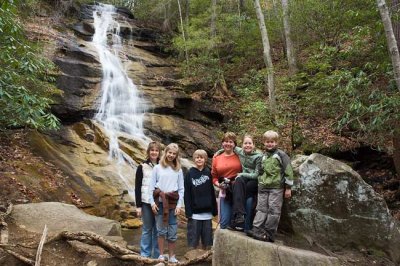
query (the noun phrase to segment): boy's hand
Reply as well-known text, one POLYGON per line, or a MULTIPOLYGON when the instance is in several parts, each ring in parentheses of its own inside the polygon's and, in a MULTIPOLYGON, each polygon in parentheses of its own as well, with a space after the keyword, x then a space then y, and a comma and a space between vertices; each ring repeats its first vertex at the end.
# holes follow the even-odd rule
POLYGON ((137 217, 141 217, 142 211, 140 207, 137 207, 136 210, 137 217))
POLYGON ((291 198, 291 188, 286 188, 288 189, 285 189, 284 197, 287 199, 291 198))
POLYGON ((179 215, 181 211, 181 208, 180 207, 176 207, 175 210, 175 215, 179 215))
POLYGON ((151 207, 154 214, 157 214, 159 209, 156 204, 153 204, 151 207))

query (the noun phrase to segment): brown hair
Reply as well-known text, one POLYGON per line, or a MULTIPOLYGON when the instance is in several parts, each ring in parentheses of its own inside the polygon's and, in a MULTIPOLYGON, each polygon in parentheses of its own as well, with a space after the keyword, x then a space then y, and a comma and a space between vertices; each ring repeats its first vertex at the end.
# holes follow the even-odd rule
POLYGON ((149 143, 147 149, 146 153, 147 155, 147 159, 151 158, 150 157, 150 150, 155 148, 159 150, 159 154, 158 159, 160 158, 162 152, 162 148, 161 143, 156 141, 153 141, 149 143))
POLYGON ((163 154, 160 160, 160 163, 162 167, 166 168, 167 166, 171 166, 175 171, 179 171, 181 169, 180 156, 179 146, 175 143, 170 143, 172 144, 167 145, 163 154), (172 161, 172 165, 168 162, 166 157, 168 152, 168 151, 172 150, 176 151, 176 158, 172 161))
POLYGON ((234 143, 236 147, 237 145, 237 137, 235 133, 231 132, 227 132, 223 135, 222 142, 223 142, 227 140, 232 140, 234 143))
POLYGON ((270 130, 268 131, 266 131, 263 135, 264 142, 265 140, 269 140, 278 141, 279 137, 279 135, 276 131, 270 130))

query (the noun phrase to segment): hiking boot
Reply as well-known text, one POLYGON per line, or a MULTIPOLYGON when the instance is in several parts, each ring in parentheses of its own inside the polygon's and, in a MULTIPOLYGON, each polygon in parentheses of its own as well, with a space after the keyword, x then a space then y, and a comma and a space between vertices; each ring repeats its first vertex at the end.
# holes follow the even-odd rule
POLYGON ((257 232, 258 231, 256 227, 253 227, 253 228, 249 230, 246 232, 247 236, 252 237, 252 239, 257 232))
POLYGON ((239 214, 234 216, 236 217, 232 219, 230 227, 234 230, 239 231, 243 231, 244 229, 244 221, 245 223, 244 215, 239 214))
POLYGON ((241 225, 245 223, 245 220, 244 215, 240 214, 236 215, 236 216, 233 222, 234 222, 235 225, 241 225))

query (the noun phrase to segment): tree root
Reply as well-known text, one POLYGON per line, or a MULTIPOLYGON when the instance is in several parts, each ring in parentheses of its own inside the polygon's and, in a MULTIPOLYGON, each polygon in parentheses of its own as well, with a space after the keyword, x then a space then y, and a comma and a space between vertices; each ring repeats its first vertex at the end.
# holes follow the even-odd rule
MULTIPOLYGON (((48 239, 45 244, 48 244, 54 241, 61 240, 73 240, 83 242, 88 244, 100 246, 102 248, 114 257, 121 260, 126 261, 133 261, 139 265, 152 265, 162 262, 161 260, 143 257, 137 252, 130 250, 104 238, 104 237, 99 235, 92 232, 83 231, 77 232, 72 232, 64 231, 48 239)), ((213 252, 211 249, 201 256, 187 261, 182 261, 176 265, 189 265, 197 263, 208 260, 212 256, 213 252)), ((18 259, 30 265, 35 265, 34 261, 13 251, 9 250, 12 245, 0 245, 0 248, 4 250, 18 259)), ((42 242, 44 242, 44 237, 42 237, 42 242)), ((91 254, 87 252, 89 255, 91 254)))

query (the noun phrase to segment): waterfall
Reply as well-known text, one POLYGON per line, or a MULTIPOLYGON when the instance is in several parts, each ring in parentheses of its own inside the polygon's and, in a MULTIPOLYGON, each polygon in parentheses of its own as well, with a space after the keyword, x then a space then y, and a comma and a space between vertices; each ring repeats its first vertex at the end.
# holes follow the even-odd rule
MULTIPOLYGON (((120 25, 114 18, 116 11, 115 7, 111 5, 100 4, 95 7, 93 14, 95 31, 92 41, 98 52, 103 73, 103 77, 101 85, 102 95, 99 109, 94 118, 103 125, 106 133, 109 138, 109 159, 114 159, 118 161, 117 165, 121 165, 127 163, 133 167, 135 163, 127 154, 120 149, 118 141, 118 136, 122 133, 147 140, 143 132, 143 117, 145 108, 144 102, 140 97, 136 86, 128 76, 118 55, 121 49, 121 38, 119 35, 120 25)), ((134 180, 123 174, 119 167, 119 175, 128 188, 129 194, 133 195, 134 191, 133 187, 128 180, 134 180)))

